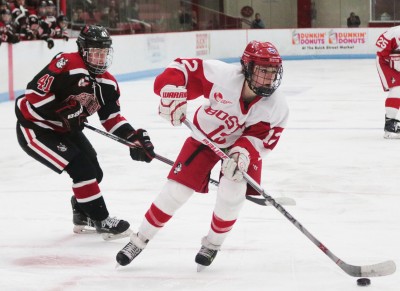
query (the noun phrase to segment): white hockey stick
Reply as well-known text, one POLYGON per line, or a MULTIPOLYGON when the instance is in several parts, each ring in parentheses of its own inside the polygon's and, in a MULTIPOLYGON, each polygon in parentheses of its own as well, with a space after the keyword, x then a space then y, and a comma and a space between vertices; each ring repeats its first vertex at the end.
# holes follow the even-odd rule
MULTIPOLYGON (((243 172, 244 179, 273 206, 282 214, 297 228, 337 265, 350 276, 359 277, 371 277, 384 276, 392 274, 395 272, 396 268, 394 261, 390 260, 376 264, 360 266, 351 265, 344 262, 335 255, 323 244, 315 237, 273 198, 255 181, 245 172, 243 172)), ((183 119, 183 122, 203 144, 207 145, 212 150, 222 159, 230 158, 209 139, 190 121, 187 119, 183 119)))
MULTIPOLYGON (((84 126, 89 129, 102 135, 112 139, 129 147, 136 147, 136 145, 128 141, 113 134, 104 131, 94 126, 84 122, 84 126)), ((271 204, 265 199, 263 198, 255 198, 257 197, 246 195, 246 199, 258 205, 267 206, 271 204)), ((296 203, 294 199, 287 197, 277 197, 275 200, 281 204, 284 205, 296 205, 296 203)), ((167 164, 171 166, 175 164, 173 161, 165 157, 164 157, 157 154, 156 153, 155 158, 156 159, 167 164)), ((219 182, 213 179, 210 179, 210 183, 216 186, 219 186, 219 182)))

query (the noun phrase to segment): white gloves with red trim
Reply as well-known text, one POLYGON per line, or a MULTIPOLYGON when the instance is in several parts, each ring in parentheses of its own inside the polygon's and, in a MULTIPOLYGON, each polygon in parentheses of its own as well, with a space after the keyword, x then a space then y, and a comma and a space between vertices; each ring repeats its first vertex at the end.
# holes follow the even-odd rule
POLYGON ((186 116, 187 104, 187 90, 182 86, 166 85, 161 89, 160 94, 161 98, 159 108, 159 115, 165 119, 169 122, 174 126, 180 126, 182 123, 182 117, 186 116))
POLYGON ((226 178, 233 181, 238 182, 242 181, 243 177, 243 172, 247 172, 250 163, 250 159, 249 152, 244 148, 238 146, 234 146, 229 152, 230 158, 225 159, 222 164, 222 172, 226 178))
POLYGON ((391 54, 389 55, 390 59, 390 68, 391 68, 399 72, 400 72, 400 54, 391 54))

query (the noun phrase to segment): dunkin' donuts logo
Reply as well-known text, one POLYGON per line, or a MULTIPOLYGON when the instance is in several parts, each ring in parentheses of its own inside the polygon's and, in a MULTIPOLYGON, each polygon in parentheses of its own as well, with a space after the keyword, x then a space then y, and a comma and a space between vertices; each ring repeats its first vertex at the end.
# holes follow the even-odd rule
POLYGON ((336 31, 332 29, 332 30, 329 31, 328 43, 331 44, 362 44, 366 43, 367 39, 367 33, 365 32, 344 32, 336 31))
POLYGON ((325 37, 326 33, 314 32, 316 33, 306 32, 298 32, 295 30, 293 30, 292 35, 292 44, 295 45, 304 45, 317 44, 321 45, 325 44, 325 37))

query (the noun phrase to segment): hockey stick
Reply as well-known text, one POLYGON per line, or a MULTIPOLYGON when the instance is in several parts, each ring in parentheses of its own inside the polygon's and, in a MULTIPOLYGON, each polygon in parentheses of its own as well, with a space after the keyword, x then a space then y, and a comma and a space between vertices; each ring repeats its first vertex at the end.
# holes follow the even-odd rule
MULTIPOLYGON (((132 143, 125 139, 119 137, 115 135, 102 130, 88 123, 84 123, 85 127, 95 132, 112 139, 129 147, 138 147, 132 143)), ((270 205, 269 201, 264 198, 258 198, 251 196, 246 195, 246 199, 254 203, 262 206, 266 206, 270 205)), ((275 199, 280 203, 284 205, 297 205, 294 199, 286 197, 279 197, 275 199)), ((175 165, 173 161, 165 157, 156 154, 154 158, 171 166, 175 165)), ((210 178, 210 183, 218 187, 219 182, 215 180, 210 178)))
MULTIPOLYGON (((351 276, 358 277, 371 277, 384 276, 392 274, 395 272, 396 268, 394 261, 390 260, 376 264, 360 266, 351 265, 344 262, 335 255, 323 244, 315 237, 298 221, 273 198, 253 179, 245 172, 243 172, 244 179, 260 194, 282 214, 311 241, 346 273, 351 276)), ((210 140, 190 121, 184 118, 183 122, 203 144, 207 145, 212 150, 223 160, 229 158, 227 155, 210 140)))

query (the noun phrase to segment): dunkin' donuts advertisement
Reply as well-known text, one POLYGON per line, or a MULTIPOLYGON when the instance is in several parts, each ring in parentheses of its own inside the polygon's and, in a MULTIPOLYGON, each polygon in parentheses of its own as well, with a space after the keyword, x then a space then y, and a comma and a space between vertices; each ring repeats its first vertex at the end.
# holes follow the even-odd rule
POLYGON ((300 50, 304 53, 317 54, 346 53, 361 53, 367 51, 368 47, 368 39, 369 37, 367 29, 357 29, 353 30, 345 29, 329 29, 323 30, 319 29, 317 30, 292 30, 291 42, 295 50, 300 50))

